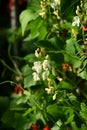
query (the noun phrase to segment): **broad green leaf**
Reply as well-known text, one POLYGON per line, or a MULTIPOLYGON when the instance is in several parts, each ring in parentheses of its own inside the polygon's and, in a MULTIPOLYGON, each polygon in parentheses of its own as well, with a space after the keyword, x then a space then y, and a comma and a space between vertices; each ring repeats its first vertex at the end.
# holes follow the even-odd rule
POLYGON ((29 40, 35 39, 37 36, 39 40, 43 40, 47 33, 46 22, 45 20, 41 19, 41 17, 38 17, 38 18, 32 21, 29 25, 30 29, 29 27, 30 31, 29 40))
POLYGON ((68 53, 64 54, 65 63, 66 62, 67 62, 72 65, 75 67, 73 68, 77 68, 80 67, 81 63, 81 62, 80 58, 75 55, 72 55, 67 52, 68 53))
POLYGON ((28 24, 31 20, 35 20, 39 15, 39 11, 35 11, 27 9, 23 11, 20 15, 20 21, 22 29, 22 35, 24 35, 24 33, 28 24))
POLYGON ((58 50, 56 51, 64 49, 64 45, 65 43, 58 37, 55 36, 50 38, 49 37, 48 42, 52 43, 50 44, 53 45, 55 48, 55 50, 58 50))
POLYGON ((69 54, 77 54, 77 53, 79 54, 79 53, 82 53, 82 51, 81 51, 81 46, 78 44, 78 42, 76 38, 70 38, 70 39, 66 40, 66 51, 68 52, 69 51, 69 54), (76 53, 76 52, 78 52, 76 53))
POLYGON ((36 83, 33 79, 32 73, 30 72, 29 71, 29 75, 24 78, 24 88, 26 88, 36 85, 36 83))
POLYGON ((52 38, 45 40, 41 40, 40 42, 36 43, 37 45, 38 46, 46 48, 46 50, 50 52, 57 53, 57 51, 62 51, 60 50, 64 49, 64 43, 59 39, 61 38, 53 37, 52 38))
POLYGON ((76 40, 72 38, 66 41, 66 49, 65 47, 66 52, 67 52, 72 55, 75 54, 75 46, 74 45, 76 44, 76 40))
POLYGON ((24 87, 26 88, 36 85, 36 83, 33 79, 33 74, 32 76, 33 71, 32 70, 29 66, 30 65, 25 65, 22 70, 23 71, 24 81, 24 87))
POLYGON ((30 21, 29 28, 30 26, 29 30, 30 28, 29 40, 35 39, 35 38, 39 36, 39 30, 42 25, 43 27, 43 20, 39 17, 36 19, 31 22, 30 21))
POLYGON ((43 40, 45 37, 47 33, 47 29, 46 26, 42 25, 44 26, 40 27, 39 34, 39 40, 43 40))
POLYGON ((65 58, 65 61, 70 63, 71 64, 76 68, 77 68, 81 65, 81 61, 79 57, 77 55, 79 48, 78 42, 77 42, 75 38, 72 38, 66 41, 66 48, 65 49, 66 53, 64 54, 65 58), (76 54, 76 52, 77 52, 77 53, 76 54))

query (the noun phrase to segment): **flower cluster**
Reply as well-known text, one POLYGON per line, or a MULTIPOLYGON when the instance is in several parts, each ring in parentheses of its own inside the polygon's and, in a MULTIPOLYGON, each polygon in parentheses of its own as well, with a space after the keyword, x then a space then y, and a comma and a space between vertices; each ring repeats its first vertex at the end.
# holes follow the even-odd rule
POLYGON ((35 61, 34 63, 34 67, 33 65, 32 70, 34 70, 33 76, 34 80, 35 81, 39 81, 37 80, 43 79, 43 80, 47 79, 50 73, 51 67, 51 66, 48 60, 44 60, 43 62, 39 61, 35 61))
POLYGON ((72 26, 78 26, 78 28, 81 24, 82 28, 84 24, 85 26, 87 22, 87 10, 86 12, 87 8, 87 1, 86 0, 82 1, 82 0, 80 1, 80 5, 77 5, 76 14, 76 16, 74 16, 74 20, 72 24, 72 26))
POLYGON ((40 61, 35 61, 33 64, 32 70, 34 71, 32 75, 33 75, 34 82, 35 81, 42 81, 40 80, 46 81, 45 92, 46 90, 47 94, 49 94, 54 95, 52 97, 54 101, 56 99, 57 91, 55 89, 55 83, 56 85, 55 80, 51 77, 55 77, 52 71, 53 71, 54 68, 51 64, 50 58, 49 57, 46 53, 44 48, 37 48, 37 50, 35 50, 35 55, 39 60, 40 61))
MULTIPOLYGON (((33 73, 33 77, 34 81, 38 81, 42 79, 42 80, 46 80, 50 74, 51 70, 51 66, 50 62, 48 58, 48 55, 46 55, 44 60, 40 61, 35 61, 33 65, 32 69, 34 72, 33 73)), ((42 54, 45 54, 44 48, 43 50, 42 48, 40 52, 38 47, 37 51, 36 49, 35 52, 35 56, 39 58, 42 56, 44 55, 42 54)))

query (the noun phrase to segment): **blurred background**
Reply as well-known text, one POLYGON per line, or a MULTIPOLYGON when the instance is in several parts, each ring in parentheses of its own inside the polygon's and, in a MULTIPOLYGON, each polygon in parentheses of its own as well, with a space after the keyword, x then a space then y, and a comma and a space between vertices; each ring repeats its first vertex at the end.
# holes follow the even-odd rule
MULTIPOLYGON (((22 51, 20 47, 20 45, 22 41, 21 30, 19 20, 19 16, 22 11, 27 7, 28 0, 0 0, 0 130, 3 130, 2 126, 1 128, 2 123, 1 122, 1 118, 3 114, 9 105, 10 97, 11 93, 14 91, 12 86, 9 81, 13 80, 13 70, 10 69, 14 67, 13 66, 10 55, 17 56, 21 56, 22 52, 21 54, 22 51)), ((17 60, 14 61, 18 64, 19 64, 17 60)), ((4 129, 7 130, 9 129, 4 129)))
MULTIPOLYGON (((10 55, 9 52, 9 47, 10 49, 9 45, 12 44, 11 49, 12 56, 13 55, 17 55, 15 56, 21 55, 20 51, 21 51, 19 47, 19 42, 21 39, 21 33, 20 29, 19 16, 21 12, 25 9, 26 9, 27 5, 27 3, 30 1, 26 0, 0 0, 0 83, 5 81, 6 80, 11 80, 11 78, 12 72, 8 70, 11 69, 7 66, 12 66, 12 64, 10 60, 11 60, 9 56, 10 55)), ((9 95, 11 92, 13 88, 11 87, 7 87, 11 85, 8 83, 4 84, 0 84, 0 96, 9 96, 9 95)))

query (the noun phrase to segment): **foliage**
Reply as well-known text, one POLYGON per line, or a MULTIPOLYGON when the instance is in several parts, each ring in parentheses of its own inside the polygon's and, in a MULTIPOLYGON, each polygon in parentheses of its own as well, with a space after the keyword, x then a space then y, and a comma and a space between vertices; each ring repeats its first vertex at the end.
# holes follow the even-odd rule
POLYGON ((28 43, 36 49, 33 52, 33 47, 31 52, 27 54, 21 59, 23 62, 21 71, 18 76, 22 78, 20 79, 16 83, 14 91, 15 92, 11 95, 11 99, 9 107, 3 115, 1 119, 4 125, 9 128, 13 128, 16 130, 49 130, 49 129, 56 130, 83 130, 87 129, 87 86, 87 26, 87 0, 71 0, 70 2, 67 0, 61 1, 63 0, 32 0, 29 4, 26 10, 23 11, 20 15, 20 21, 22 30, 23 40, 28 43))

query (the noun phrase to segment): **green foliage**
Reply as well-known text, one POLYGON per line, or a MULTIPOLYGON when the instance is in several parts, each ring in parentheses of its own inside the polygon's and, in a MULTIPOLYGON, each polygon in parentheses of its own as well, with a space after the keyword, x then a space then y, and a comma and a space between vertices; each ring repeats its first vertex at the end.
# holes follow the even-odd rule
POLYGON ((81 103, 81 109, 80 114, 82 118, 86 121, 86 125, 87 123, 87 117, 86 119, 87 115, 87 105, 83 103, 81 103))
MULTIPOLYGON (((16 80, 16 85, 14 90, 14 94, 12 94, 10 104, 7 110, 2 117, 2 123, 9 127, 13 128, 16 130, 26 130, 30 128, 33 124, 38 126, 38 130, 43 129, 45 125, 49 126, 53 130, 83 130, 87 129, 87 118, 86 120, 87 114, 87 91, 86 93, 87 87, 87 47, 87 29, 84 18, 87 14, 86 15, 85 5, 86 5, 85 1, 75 0, 68 1, 68 0, 63 1, 41 0, 35 1, 37 0, 31 0, 26 10, 23 11, 20 15, 20 20, 22 32, 23 40, 29 44, 26 49, 29 49, 29 53, 26 52, 25 56, 21 59, 22 64, 22 68, 20 69, 22 78, 21 80, 16 80)), ((17 68, 16 65, 17 72, 19 72, 17 68)))
POLYGON ((81 63, 81 61, 79 57, 77 56, 79 52, 79 49, 77 48, 80 48, 77 41, 75 40, 77 39, 72 38, 66 41, 66 49, 65 47, 66 52, 65 57, 65 61, 70 63, 71 64, 76 68, 80 67, 81 63))
POLYGON ((29 66, 30 65, 27 65, 23 67, 23 71, 24 81, 24 86, 25 88, 28 87, 32 86, 36 84, 37 83, 33 81, 32 70, 29 66))
POLYGON ((40 8, 38 8, 38 2, 33 1, 32 1, 32 3, 31 2, 30 7, 32 8, 24 10, 21 14, 20 17, 20 21, 22 29, 22 34, 23 36, 26 29, 29 22, 36 19, 39 15, 40 11, 40 8), (34 2, 33 6, 32 4, 33 2, 34 2))

